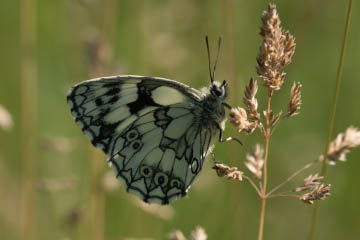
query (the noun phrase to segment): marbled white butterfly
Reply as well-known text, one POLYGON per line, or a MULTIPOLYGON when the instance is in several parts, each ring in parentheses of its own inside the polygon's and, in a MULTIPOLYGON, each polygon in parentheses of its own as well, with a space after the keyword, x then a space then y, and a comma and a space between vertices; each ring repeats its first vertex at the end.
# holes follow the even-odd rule
POLYGON ((219 38, 218 52, 213 70, 210 69, 210 57, 208 40, 206 36, 211 84, 208 90, 197 90, 179 82, 163 78, 126 75, 98 78, 82 82, 71 88, 66 98, 76 122, 90 139, 92 144, 106 153, 108 162, 115 172, 117 178, 123 181, 126 187, 127 191, 136 195, 146 202, 151 203, 167 204, 174 200, 185 196, 194 180, 201 170, 207 155, 211 150, 211 141, 219 130, 219 140, 223 141, 222 134, 226 117, 224 106, 231 107, 224 102, 227 96, 227 85, 225 81, 221 84, 214 81, 217 60, 219 53, 221 38, 219 38))

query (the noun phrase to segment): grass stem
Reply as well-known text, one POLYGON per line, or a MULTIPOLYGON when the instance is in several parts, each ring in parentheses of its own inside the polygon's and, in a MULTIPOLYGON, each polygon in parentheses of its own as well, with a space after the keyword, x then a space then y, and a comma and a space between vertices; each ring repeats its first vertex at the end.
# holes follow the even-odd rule
POLYGON ((261 198, 261 190, 259 190, 259 189, 252 179, 251 178, 244 175, 243 178, 247 180, 248 182, 249 180, 249 182, 253 187, 261 198))
MULTIPOLYGON (((269 143, 271 134, 270 133, 271 124, 269 116, 266 119, 266 131, 264 136, 265 138, 265 146, 264 167, 264 175, 262 188, 261 195, 261 206, 260 219, 258 235, 258 240, 262 240, 263 238, 264 221, 265 215, 266 200, 267 196, 266 192, 267 186, 268 173, 267 168, 268 157, 269 149, 269 143)), ((267 107, 267 116, 271 115, 270 114, 271 110, 271 102, 272 90, 268 88, 267 107)))
POLYGON ((271 190, 268 192, 267 196, 269 197, 276 191, 285 185, 289 182, 295 177, 303 171, 307 169, 313 165, 315 163, 313 162, 307 164, 306 165, 299 169, 291 175, 283 182, 276 186, 271 190))
POLYGON ((21 59, 20 61, 21 95, 21 162, 22 160, 20 209, 19 220, 19 235, 21 240, 36 240, 36 187, 37 149, 37 107, 36 93, 37 87, 37 75, 36 52, 36 0, 20 0, 20 37, 21 59))
POLYGON ((104 158, 103 154, 99 150, 94 148, 93 146, 88 146, 90 147, 91 161, 91 194, 90 198, 91 218, 91 224, 90 222, 91 230, 91 239, 97 240, 100 239, 104 239, 105 214, 105 194, 103 190, 102 179, 102 175, 104 166, 102 158, 104 158))
MULTIPOLYGON (((342 78, 343 67, 344 61, 344 57, 346 46, 348 35, 350 23, 352 7, 352 0, 349 0, 349 2, 346 20, 343 40, 341 50, 338 68, 336 82, 335 90, 332 107, 329 123, 328 134, 325 148, 324 153, 324 159, 321 170, 321 176, 325 177, 327 169, 327 159, 328 151, 331 140, 334 125, 336 110, 340 89, 341 82, 342 78)), ((317 221, 319 212, 320 203, 318 200, 315 205, 312 219, 309 237, 310 240, 315 240, 315 234, 317 225, 317 221)))
MULTIPOLYGON (((91 146, 90 154, 92 155, 91 176, 91 191, 90 195, 91 217, 91 232, 92 230, 91 239, 95 240, 104 239, 105 231, 105 211, 106 205, 105 192, 103 188, 102 180, 104 169, 104 164, 103 160, 104 156, 99 150, 95 149, 91 146)), ((103 12, 101 29, 100 30, 102 39, 102 44, 110 44, 111 40, 111 36, 114 31, 116 23, 117 6, 117 2, 113 0, 103 2, 103 12)), ((96 69, 101 69, 100 72, 96 72, 96 74, 105 75, 110 74, 108 63, 111 59, 103 59, 99 58, 101 59, 96 59, 95 64, 99 66, 92 66, 96 69)), ((99 77, 91 74, 91 69, 89 69, 89 74, 90 78, 99 77)))

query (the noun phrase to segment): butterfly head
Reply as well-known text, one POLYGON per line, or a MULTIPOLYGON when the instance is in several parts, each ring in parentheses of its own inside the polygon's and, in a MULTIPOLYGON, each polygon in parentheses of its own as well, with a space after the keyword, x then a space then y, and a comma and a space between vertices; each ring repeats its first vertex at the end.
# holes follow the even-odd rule
POLYGON ((224 101, 226 99, 227 95, 227 84, 225 79, 221 85, 220 83, 215 81, 211 84, 210 88, 210 92, 212 96, 222 101, 224 101))

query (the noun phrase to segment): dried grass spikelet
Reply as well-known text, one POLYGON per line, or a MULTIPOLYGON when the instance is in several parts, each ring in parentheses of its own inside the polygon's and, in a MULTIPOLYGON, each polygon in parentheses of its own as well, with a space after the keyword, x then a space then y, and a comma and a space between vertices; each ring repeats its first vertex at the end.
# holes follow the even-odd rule
MULTIPOLYGON (((190 239, 191 240, 205 240, 207 239, 207 235, 205 231, 202 227, 198 226, 197 226, 195 230, 191 232, 190 239)), ((168 239, 173 240, 186 240, 186 238, 183 233, 179 230, 174 230, 168 234, 168 239)))
POLYGON ((290 117, 295 116, 300 113, 296 111, 299 109, 300 109, 301 103, 301 89, 302 85, 300 83, 296 83, 294 82, 290 92, 290 100, 288 106, 288 112, 284 115, 284 119, 286 117, 290 117))
MULTIPOLYGON (((350 127, 346 129, 345 133, 341 133, 330 143, 327 156, 328 164, 333 165, 334 165, 339 161, 346 161, 346 154, 349 153, 351 149, 356 147, 360 145, 360 131, 356 128, 352 126, 350 126, 350 127)), ((321 155, 318 159, 320 160, 318 161, 323 161, 325 156, 321 155)))
POLYGON ((175 230, 171 232, 168 235, 168 239, 173 240, 186 240, 186 238, 183 233, 179 230, 175 230))
POLYGON ((74 144, 71 140, 71 139, 64 137, 46 137, 42 139, 41 138, 40 147, 43 149, 47 151, 54 152, 62 153, 66 153, 70 152, 74 148, 74 144))
POLYGON ((282 114, 282 111, 281 111, 275 115, 274 114, 272 110, 268 111, 264 110, 263 113, 265 117, 270 123, 270 127, 272 127, 277 124, 282 114))
POLYGON ((13 126, 14 125, 11 114, 10 114, 6 108, 1 105, 0 106, 0 128, 4 129, 5 130, 10 130, 13 126))
POLYGON ((264 152, 264 150, 261 146, 260 144, 256 144, 251 154, 247 153, 246 158, 248 161, 244 163, 249 170, 256 178, 261 179, 262 175, 262 170, 264 162, 263 156, 264 152))
POLYGON ((105 172, 102 178, 102 185, 105 192, 115 192, 118 188, 119 190, 119 188, 121 184, 119 180, 118 182, 118 179, 114 177, 114 174, 112 170, 109 170, 105 172))
POLYGON ((42 179, 38 184, 39 189, 48 192, 54 193, 64 191, 70 191, 75 190, 79 188, 79 181, 78 177, 72 176, 68 177, 61 178, 56 179, 46 178, 42 179))
POLYGON ((202 227, 199 226, 198 225, 194 231, 192 231, 190 239, 193 240, 205 240, 207 239, 207 235, 205 231, 202 227))
POLYGON ((229 120, 237 129, 239 133, 244 132, 247 134, 250 134, 256 129, 257 125, 256 123, 249 120, 248 117, 246 110, 242 108, 238 107, 236 108, 232 108, 230 112, 230 116, 229 120))
POLYGON ((175 215, 175 211, 173 207, 169 205, 160 205, 150 204, 146 203, 134 196, 132 196, 130 197, 133 198, 132 204, 133 203, 145 212, 152 215, 164 220, 169 220, 173 219, 174 215, 175 215))
POLYGON ((330 194, 330 190, 331 184, 322 184, 317 186, 310 192, 300 196, 300 200, 308 204, 312 204, 317 200, 323 200, 327 198, 330 194))
POLYGON ((284 31, 280 26, 280 21, 275 4, 269 4, 268 11, 264 11, 262 15, 262 21, 260 29, 260 34, 264 39, 257 57, 258 66, 256 68, 259 78, 263 80, 265 86, 272 90, 279 90, 283 84, 286 73, 280 71, 291 62, 291 59, 295 51, 295 39, 288 31, 284 31))
POLYGON ((260 120, 260 115, 257 110, 258 106, 258 102, 256 98, 255 97, 258 90, 258 88, 257 81, 252 78, 251 78, 247 87, 246 85, 245 92, 245 97, 244 95, 243 101, 247 109, 246 109, 248 121, 252 123, 263 132, 264 128, 260 120))
POLYGON ((236 167, 230 167, 222 163, 218 163, 217 161, 213 167, 213 169, 217 171, 216 172, 219 177, 225 177, 229 179, 236 179, 242 181, 243 176, 243 172, 239 171, 238 171, 236 167))
POLYGON ((304 180, 304 184, 301 186, 296 188, 295 191, 295 192, 299 192, 304 191, 315 188, 316 187, 321 184, 321 180, 325 177, 321 176, 317 176, 319 175, 317 174, 313 175, 310 175, 306 178, 304 180))

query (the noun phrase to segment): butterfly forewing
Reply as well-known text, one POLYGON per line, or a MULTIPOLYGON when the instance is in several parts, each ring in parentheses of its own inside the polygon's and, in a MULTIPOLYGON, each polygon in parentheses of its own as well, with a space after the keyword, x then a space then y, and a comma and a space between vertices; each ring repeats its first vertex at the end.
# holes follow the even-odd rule
POLYGON ((204 160, 211 144, 211 140, 214 133, 211 128, 206 128, 201 120, 202 110, 201 102, 205 96, 199 91, 174 81, 165 79, 136 76, 116 76, 85 81, 73 87, 68 94, 68 102, 75 120, 82 130, 90 139, 93 145, 101 149, 107 154, 109 164, 114 170, 118 178, 124 182, 128 191, 135 194, 146 202, 166 204, 185 195, 195 178, 202 168, 204 160))

